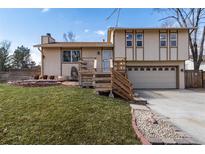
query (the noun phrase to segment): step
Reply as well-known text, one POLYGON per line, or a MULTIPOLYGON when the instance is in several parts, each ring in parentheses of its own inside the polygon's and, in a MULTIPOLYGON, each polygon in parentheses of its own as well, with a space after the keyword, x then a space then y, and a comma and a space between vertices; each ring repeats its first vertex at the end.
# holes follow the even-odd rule
POLYGON ((112 88, 111 83, 95 83, 95 87, 98 88, 112 88))
POLYGON ((108 92, 112 90, 112 88, 95 88, 95 91, 98 92, 108 92))
POLYGON ((108 81, 109 80, 110 82, 111 78, 112 77, 97 77, 92 80, 97 81, 108 81))
POLYGON ((148 104, 147 100, 141 97, 138 97, 134 96, 132 103, 137 104, 144 105, 148 104))

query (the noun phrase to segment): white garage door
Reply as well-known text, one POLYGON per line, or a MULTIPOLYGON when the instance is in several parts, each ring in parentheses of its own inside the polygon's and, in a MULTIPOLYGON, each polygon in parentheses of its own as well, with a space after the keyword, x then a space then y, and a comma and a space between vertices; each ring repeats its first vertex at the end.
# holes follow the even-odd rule
POLYGON ((128 72, 127 70, 129 80, 132 82, 134 88, 137 89, 171 89, 176 88, 176 67, 128 67, 128 72))

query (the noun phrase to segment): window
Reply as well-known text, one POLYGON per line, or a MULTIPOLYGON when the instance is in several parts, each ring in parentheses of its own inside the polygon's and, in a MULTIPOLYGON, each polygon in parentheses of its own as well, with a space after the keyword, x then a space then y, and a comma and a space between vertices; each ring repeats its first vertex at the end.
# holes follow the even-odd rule
POLYGON ((63 61, 66 62, 78 62, 80 58, 80 51, 78 50, 70 50, 68 51, 64 51, 63 54, 63 61))
POLYGON ((177 33, 170 33, 170 46, 172 47, 176 47, 177 45, 177 33))
POLYGON ((128 71, 132 71, 132 68, 130 67, 129 66, 128 71))
POLYGON ((160 47, 166 47, 167 45, 167 33, 160 33, 160 47))
POLYGON ((168 71, 169 71, 169 67, 168 69, 167 67, 163 70, 168 71))
POLYGON ((143 45, 143 34, 141 33, 137 33, 136 36, 136 47, 142 47, 143 45))
POLYGON ((144 68, 142 67, 141 66, 140 71, 144 71, 144 68))
POLYGON ((126 46, 128 47, 132 47, 133 43, 133 34, 131 33, 126 33, 126 46))
POLYGON ((150 68, 148 67, 147 66, 146 71, 150 71, 150 68))
POLYGON ((162 71, 164 69, 160 67, 159 69, 158 67, 158 71, 162 71))
POLYGON ((138 71, 138 67, 136 67, 135 66, 134 71, 138 71))
POLYGON ((158 69, 154 67, 152 70, 155 71, 158 69))

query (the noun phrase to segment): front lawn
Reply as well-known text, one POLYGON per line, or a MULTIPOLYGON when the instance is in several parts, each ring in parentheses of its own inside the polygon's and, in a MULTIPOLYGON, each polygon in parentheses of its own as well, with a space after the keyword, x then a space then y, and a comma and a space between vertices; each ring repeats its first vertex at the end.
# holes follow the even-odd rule
POLYGON ((128 104, 120 100, 95 95, 92 89, 71 88, 62 86, 31 88, 27 88, 11 86, 4 84, 0 84, 0 144, 139 144, 139 142, 135 139, 133 130, 131 124, 131 119, 130 108, 128 104))

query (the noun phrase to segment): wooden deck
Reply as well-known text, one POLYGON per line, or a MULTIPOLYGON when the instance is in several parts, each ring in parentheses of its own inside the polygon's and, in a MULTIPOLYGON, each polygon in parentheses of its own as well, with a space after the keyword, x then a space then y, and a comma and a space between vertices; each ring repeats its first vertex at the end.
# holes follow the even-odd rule
POLYGON ((84 59, 84 60, 80 62, 79 72, 80 76, 80 83, 81 87, 94 87, 96 92, 96 93, 105 92, 109 92, 111 97, 113 94, 117 95, 124 99, 128 101, 130 101, 134 100, 133 89, 131 82, 128 79, 126 75, 126 63, 125 59, 119 59, 114 61, 113 64, 113 68, 110 68, 110 71, 106 72, 102 72, 100 69, 93 67, 95 64, 95 59, 84 59))

